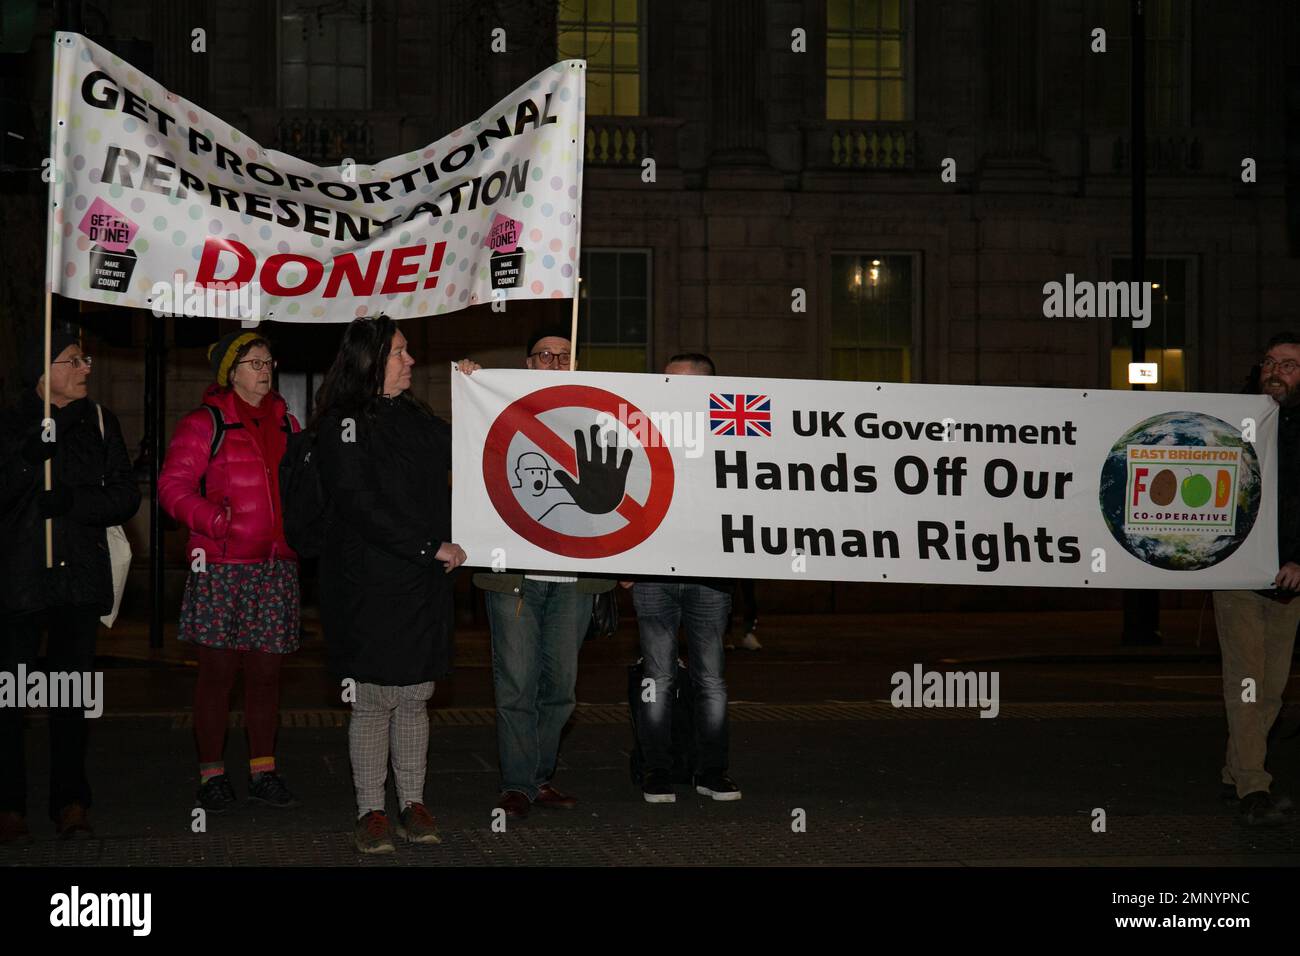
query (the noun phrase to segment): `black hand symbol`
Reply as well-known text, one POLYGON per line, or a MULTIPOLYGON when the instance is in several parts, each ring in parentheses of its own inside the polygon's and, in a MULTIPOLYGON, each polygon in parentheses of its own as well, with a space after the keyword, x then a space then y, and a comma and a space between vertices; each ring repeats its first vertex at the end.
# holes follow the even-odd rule
POLYGON ((593 425, 591 429, 591 452, 590 457, 584 434, 580 430, 575 432, 577 481, 564 471, 556 471, 556 479, 585 513, 598 514, 610 513, 622 502, 632 457, 631 449, 624 449, 621 461, 616 462, 618 450, 614 445, 604 450, 599 443, 600 427, 593 425))

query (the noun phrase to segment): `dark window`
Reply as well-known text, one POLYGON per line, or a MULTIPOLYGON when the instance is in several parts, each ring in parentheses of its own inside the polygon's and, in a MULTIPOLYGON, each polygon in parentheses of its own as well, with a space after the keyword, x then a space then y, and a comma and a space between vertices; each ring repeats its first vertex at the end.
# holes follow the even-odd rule
MULTIPOLYGON (((1186 104, 1189 28, 1189 13, 1186 0, 1144 0, 1146 60, 1146 122, 1150 129, 1178 128, 1187 124, 1188 109, 1186 104)), ((1127 126, 1130 121, 1130 71, 1131 25, 1130 0, 1099 0, 1099 25, 1107 31, 1107 50, 1106 54, 1090 54, 1100 103, 1100 121, 1104 126, 1127 126)))
POLYGON ((585 59, 587 63, 586 94, 586 113, 592 115, 640 115, 642 111, 641 47, 640 0, 560 0, 557 21, 557 47, 559 59, 585 59))
POLYGON ((907 4, 902 0, 827 0, 827 44, 826 117, 833 120, 896 121, 906 119, 906 85, 908 73, 907 28, 907 4))
POLYGON ((909 254, 867 254, 836 254, 831 256, 831 319, 830 378, 847 380, 909 382, 913 376, 914 334, 917 304, 915 259, 909 254))
MULTIPOLYGON (((1158 383, 1147 388, 1157 390, 1186 391, 1192 384, 1189 376, 1195 344, 1195 306, 1193 284, 1193 260, 1186 258, 1147 258, 1145 281, 1153 282, 1152 295, 1151 324, 1145 331, 1145 361, 1159 364, 1158 383)), ((1132 318, 1112 319, 1111 388, 1128 388, 1128 365, 1132 359, 1131 347, 1132 318)), ((1129 281, 1132 274, 1131 259, 1118 258, 1113 261, 1112 275, 1115 281, 1129 281)))
POLYGON ((650 252, 641 250, 611 250, 593 249, 582 252, 582 277, 579 312, 579 366, 581 370, 643 372, 649 370, 650 252))
POLYGON ((280 0, 279 34, 280 106, 286 109, 333 109, 362 110, 370 108, 370 62, 369 51, 371 8, 370 0, 347 3, 328 3, 305 0, 280 0))

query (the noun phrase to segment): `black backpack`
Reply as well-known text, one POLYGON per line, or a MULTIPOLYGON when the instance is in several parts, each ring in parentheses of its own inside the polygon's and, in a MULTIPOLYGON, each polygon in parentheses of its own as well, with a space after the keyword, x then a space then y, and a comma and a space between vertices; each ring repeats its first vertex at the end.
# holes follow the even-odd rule
MULTIPOLYGON (((206 409, 212 418, 214 427, 207 460, 209 464, 216 458, 224 441, 224 436, 227 431, 245 429, 243 422, 226 422, 222 412, 217 406, 205 402, 202 407, 206 409)), ((281 421, 281 429, 290 439, 294 434, 292 429, 289 415, 287 410, 281 421)), ((200 494, 206 498, 206 475, 200 477, 199 486, 200 494)))
POLYGON ((323 552, 329 507, 329 501, 320 480, 316 457, 316 431, 305 429, 287 436, 286 450, 279 469, 279 484, 285 537, 289 544, 301 558, 319 558, 323 552))

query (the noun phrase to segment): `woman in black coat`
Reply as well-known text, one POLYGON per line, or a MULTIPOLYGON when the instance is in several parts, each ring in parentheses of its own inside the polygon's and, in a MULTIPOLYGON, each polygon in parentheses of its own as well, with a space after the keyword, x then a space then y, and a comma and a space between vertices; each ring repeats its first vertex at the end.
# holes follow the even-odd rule
MULTIPOLYGON (((58 329, 51 338, 50 392, 52 428, 43 428, 45 376, 41 342, 25 358, 25 390, 17 406, 0 412, 0 601, 4 618, 0 633, 0 671, 17 674, 19 665, 35 672, 41 632, 48 630, 47 656, 51 672, 92 674, 99 617, 112 611, 114 596, 106 529, 129 521, 141 500, 116 416, 86 397, 91 364, 73 333, 58 329), (53 519, 53 563, 47 568, 45 519, 53 519), (51 491, 44 490, 44 464, 49 459, 52 467, 51 491)), ((85 771, 87 725, 83 708, 61 707, 50 711, 51 776, 49 813, 62 837, 91 834, 87 816, 92 798, 85 771)), ((0 843, 28 839, 22 709, 0 706, 0 843)))
POLYGON ((353 713, 348 734, 358 806, 355 840, 361 853, 390 852, 394 849, 385 808, 385 782, 391 747, 400 811, 399 833, 414 843, 441 842, 423 799, 428 740, 427 704, 437 680, 451 672, 453 607, 450 572, 465 561, 465 552, 450 541, 451 428, 409 393, 413 363, 402 332, 384 316, 351 322, 319 397, 313 424, 318 472, 331 506, 320 567, 321 617, 332 669, 351 683, 353 713))

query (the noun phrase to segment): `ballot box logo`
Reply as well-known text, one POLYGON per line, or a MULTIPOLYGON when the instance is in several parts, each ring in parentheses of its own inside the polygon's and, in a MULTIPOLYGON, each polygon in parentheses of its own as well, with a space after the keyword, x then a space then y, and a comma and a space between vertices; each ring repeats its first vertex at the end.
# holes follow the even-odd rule
POLYGON ((1220 419, 1188 410, 1157 415, 1134 426, 1114 443, 1101 470, 1100 499, 1102 515, 1113 536, 1130 553, 1152 566, 1175 571, 1198 570, 1216 565, 1235 552, 1253 529, 1260 505, 1262 485, 1259 459, 1252 444, 1243 440, 1239 431, 1220 419))
POLYGON ((91 289, 121 293, 127 291, 137 260, 135 254, 128 248, 138 232, 138 225, 101 198, 95 198, 77 227, 90 241, 88 282, 91 289))
POLYGON ((525 252, 518 244, 525 223, 497 212, 484 241, 484 246, 492 250, 490 261, 491 284, 493 289, 512 289, 523 285, 525 252))

